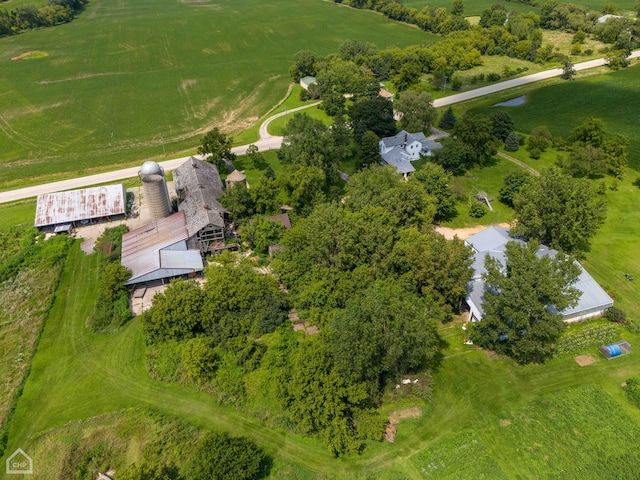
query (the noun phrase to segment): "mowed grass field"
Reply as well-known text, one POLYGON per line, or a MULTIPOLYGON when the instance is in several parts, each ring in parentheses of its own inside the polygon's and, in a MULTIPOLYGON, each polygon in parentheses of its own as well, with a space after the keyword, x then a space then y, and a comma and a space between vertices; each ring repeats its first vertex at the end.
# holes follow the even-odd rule
POLYGON ((190 1, 162 0, 92 0, 85 12, 69 24, 25 33, 0 40, 0 189, 38 183, 58 177, 84 174, 118 165, 139 163, 145 159, 195 148, 204 132, 215 125, 228 133, 237 133, 252 125, 285 96, 290 79, 288 73, 294 54, 301 49, 311 49, 322 55, 334 52, 343 41, 353 38, 374 43, 380 47, 434 43, 436 37, 369 11, 357 11, 319 0, 273 0, 266 2, 255 0, 190 1), (47 57, 20 61, 9 59, 33 50, 47 52, 47 57))

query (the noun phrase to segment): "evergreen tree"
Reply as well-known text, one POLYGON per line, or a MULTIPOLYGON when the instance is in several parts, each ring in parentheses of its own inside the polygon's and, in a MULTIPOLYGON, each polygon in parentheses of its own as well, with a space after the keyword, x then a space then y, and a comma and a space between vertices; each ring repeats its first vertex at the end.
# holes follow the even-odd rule
POLYGON ((438 125, 440 129, 441 128, 446 130, 454 128, 456 124, 457 120, 455 115, 451 106, 450 106, 443 115, 438 125))
POLYGON ((505 150, 507 151, 514 152, 519 150, 519 140, 520 142, 519 135, 515 132, 511 132, 506 138, 504 142, 505 144, 505 150))

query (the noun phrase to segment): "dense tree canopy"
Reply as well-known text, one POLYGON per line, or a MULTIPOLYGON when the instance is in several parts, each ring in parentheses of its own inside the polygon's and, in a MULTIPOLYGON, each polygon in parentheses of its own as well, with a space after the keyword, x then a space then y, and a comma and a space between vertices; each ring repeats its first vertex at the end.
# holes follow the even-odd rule
POLYGON ((594 236, 606 217, 606 203, 597 193, 595 188, 588 180, 574 179, 554 169, 542 173, 539 177, 530 177, 513 200, 516 224, 512 232, 514 235, 536 240, 545 245, 569 253, 580 253, 588 250, 590 238, 594 236))
POLYGON ((411 90, 400 93, 394 103, 393 109, 401 114, 400 123, 403 128, 411 132, 415 132, 429 130, 437 118, 437 112, 433 105, 433 100, 430 94, 425 92, 419 94, 411 90))
POLYGON ((244 184, 238 184, 228 189, 225 195, 219 198, 220 203, 224 206, 234 221, 239 223, 243 223, 248 219, 256 215, 272 215, 280 212, 280 202, 278 196, 280 188, 278 183, 275 179, 264 176, 259 181, 254 183, 251 189, 247 188, 244 184))
POLYGON ((337 156, 336 151, 339 145, 329 128, 320 121, 302 113, 296 113, 292 119, 285 125, 283 143, 278 155, 282 162, 294 166, 316 167, 324 172, 325 182, 328 186, 337 179, 337 156))
POLYGON ((499 200, 508 206, 513 207, 513 201, 515 197, 526 182, 530 175, 524 171, 516 171, 508 174, 504 179, 503 185, 499 191, 499 200))
POLYGON ((456 200, 454 195, 450 186, 452 175, 441 166, 432 162, 428 162, 415 172, 412 177, 422 184, 427 194, 436 198, 436 211, 435 218, 439 220, 445 219, 455 215, 456 211, 456 200))
POLYGON ((536 255, 539 245, 535 240, 524 246, 516 242, 508 242, 506 249, 506 257, 504 265, 497 259, 489 255, 485 258, 486 272, 483 276, 485 287, 483 301, 485 316, 482 320, 474 324, 471 335, 474 342, 481 346, 509 356, 520 363, 541 362, 553 354, 553 345, 564 328, 563 316, 557 312, 575 304, 581 292, 572 286, 577 281, 580 271, 572 259, 561 254, 554 257, 544 255, 540 257, 536 255))
POLYGON ((366 382, 370 397, 377 398, 385 384, 389 381, 397 382, 399 375, 418 370, 435 363, 439 340, 435 323, 444 318, 440 308, 428 295, 421 297, 403 290, 396 282, 378 282, 360 295, 349 300, 344 309, 339 310, 328 320, 327 341, 334 360, 337 371, 352 382, 366 382))
POLYGON ((393 114, 393 104, 386 99, 378 96, 373 98, 360 100, 349 106, 348 113, 356 142, 360 141, 365 132, 372 131, 380 137, 386 137, 396 134, 396 126, 393 114))

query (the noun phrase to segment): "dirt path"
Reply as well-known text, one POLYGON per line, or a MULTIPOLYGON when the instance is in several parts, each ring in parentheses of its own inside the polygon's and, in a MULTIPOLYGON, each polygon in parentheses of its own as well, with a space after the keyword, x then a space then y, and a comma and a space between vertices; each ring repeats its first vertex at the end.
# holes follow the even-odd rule
POLYGON ((502 152, 498 152, 497 155, 521 167, 526 170, 530 173, 535 176, 539 176, 540 174, 538 171, 521 161, 509 155, 502 152))
MULTIPOLYGON (((473 227, 461 228, 456 229, 447 227, 437 226, 434 227, 434 230, 438 233, 442 234, 446 239, 451 240, 457 236, 460 240, 464 240, 471 236, 484 230, 493 225, 478 225, 473 227)), ((510 226, 509 223, 501 223, 494 226, 498 226, 507 228, 510 226)))

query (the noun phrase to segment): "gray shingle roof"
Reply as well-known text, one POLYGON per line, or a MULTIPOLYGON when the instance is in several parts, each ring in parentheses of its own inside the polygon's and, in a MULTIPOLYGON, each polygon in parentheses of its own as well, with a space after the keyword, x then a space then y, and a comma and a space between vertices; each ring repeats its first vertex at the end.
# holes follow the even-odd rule
POLYGON ((392 150, 380 155, 386 163, 395 167, 398 173, 403 174, 407 173, 411 173, 415 171, 415 169, 408 158, 402 154, 402 150, 401 147, 396 146, 392 150))
POLYGON ((174 185, 179 198, 183 199, 179 204, 179 211, 183 211, 186 215, 187 227, 190 238, 200 230, 210 224, 220 228, 225 228, 224 217, 225 210, 217 199, 223 195, 225 191, 220 177, 217 168, 213 165, 191 156, 187 161, 173 171, 174 185))

